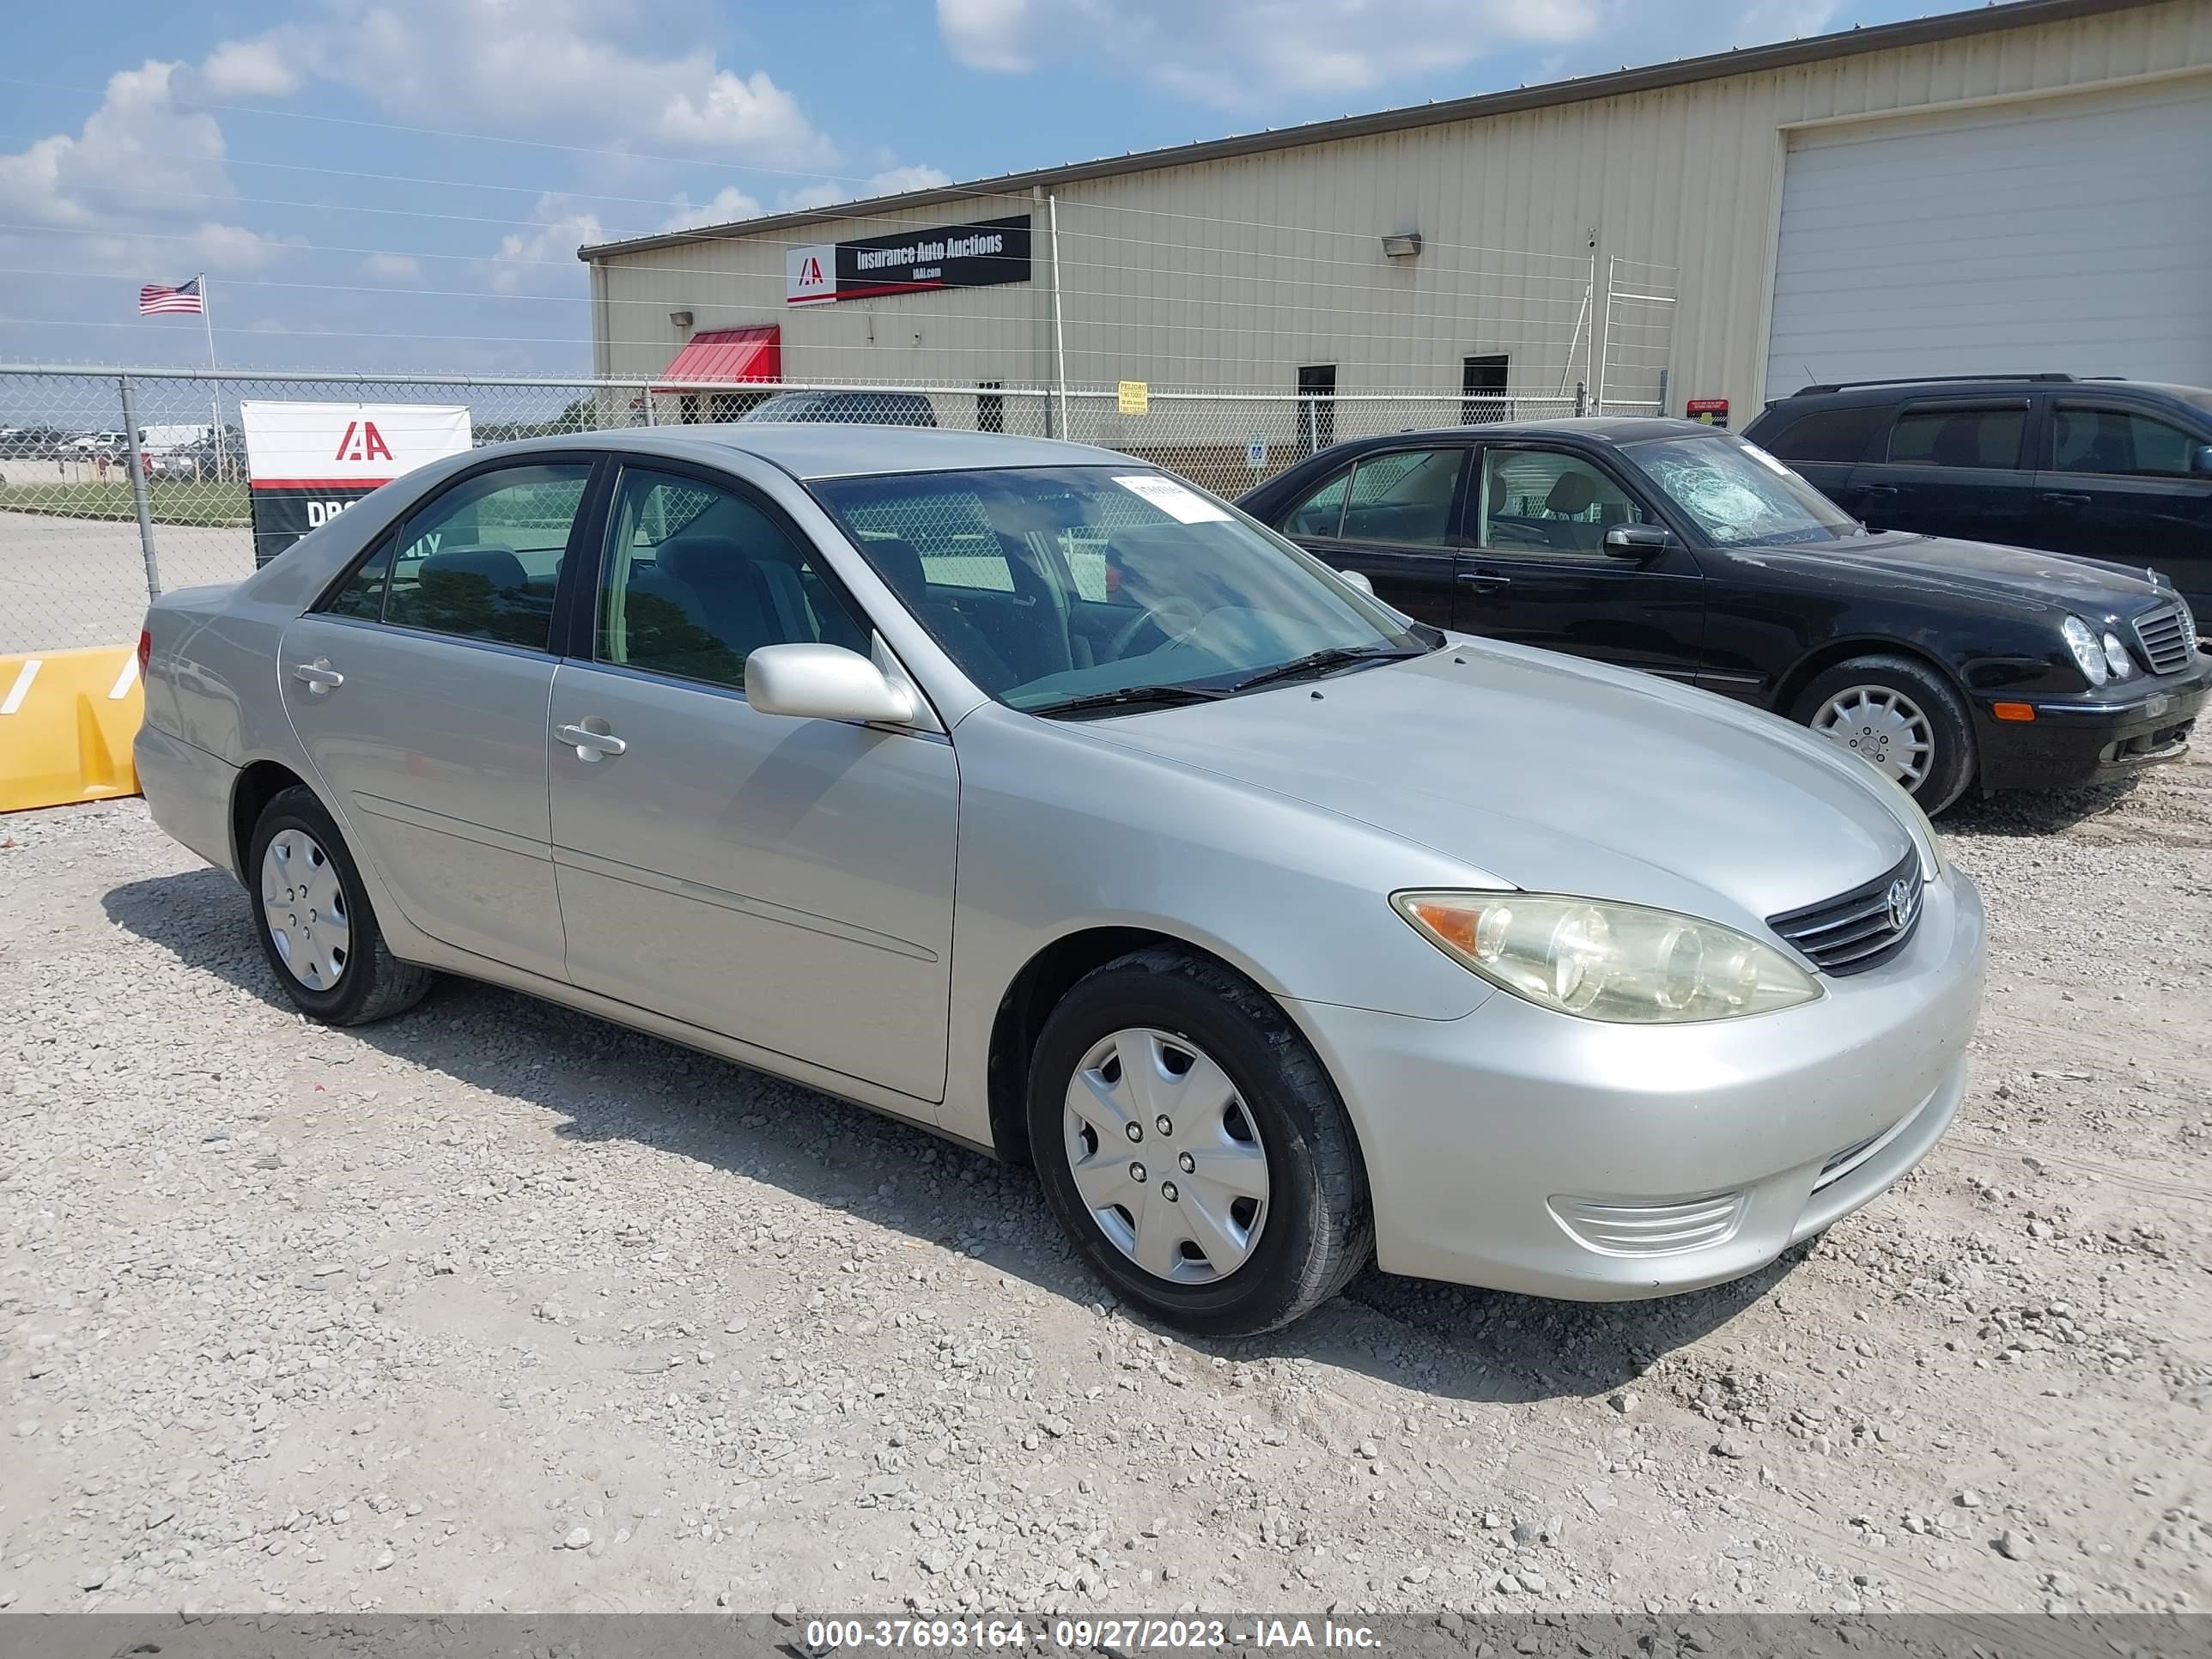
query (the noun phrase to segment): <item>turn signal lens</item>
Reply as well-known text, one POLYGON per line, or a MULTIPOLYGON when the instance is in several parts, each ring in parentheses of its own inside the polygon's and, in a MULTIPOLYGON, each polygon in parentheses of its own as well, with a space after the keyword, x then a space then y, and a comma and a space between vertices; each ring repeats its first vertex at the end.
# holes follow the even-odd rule
POLYGON ((2019 722, 2032 722, 2036 717, 2033 704, 2016 702, 1996 702, 1990 706, 1993 717, 1999 721, 2019 722))
POLYGON ((142 680, 150 664, 151 643, 150 630, 142 629, 137 646, 137 658, 142 680))
POLYGON ((1658 1024, 1702 1022, 1777 1011, 1814 1000, 1821 994, 1816 981, 1780 951, 1731 928, 1662 910, 1577 897, 1508 892, 1410 891, 1393 895, 1392 904, 1408 922, 1461 964, 1507 991, 1556 1012, 1613 1023, 1658 1024))

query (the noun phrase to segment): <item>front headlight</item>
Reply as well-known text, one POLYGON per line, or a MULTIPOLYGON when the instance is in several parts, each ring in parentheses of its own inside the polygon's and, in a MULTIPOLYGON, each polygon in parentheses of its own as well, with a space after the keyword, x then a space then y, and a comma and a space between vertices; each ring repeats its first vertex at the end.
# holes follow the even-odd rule
POLYGON ((1411 925, 1457 962, 1504 989, 1550 1010, 1613 1023, 1663 1024, 1701 1022, 1771 1012, 1815 1000, 1822 994, 1813 978, 1778 951, 1726 927, 1667 911, 1604 901, 1517 892, 1406 891, 1392 895, 1391 903, 1411 925))
POLYGON ((2135 665, 2125 646, 2114 632, 2106 631, 2102 637, 2102 650, 2112 679, 2121 680, 2129 678, 2135 671, 2135 665))
POLYGON ((2094 629, 2080 617, 2069 615, 2063 618, 2061 627, 2063 635, 2077 665, 2093 686, 2103 684, 2110 676, 2101 641, 2094 629))

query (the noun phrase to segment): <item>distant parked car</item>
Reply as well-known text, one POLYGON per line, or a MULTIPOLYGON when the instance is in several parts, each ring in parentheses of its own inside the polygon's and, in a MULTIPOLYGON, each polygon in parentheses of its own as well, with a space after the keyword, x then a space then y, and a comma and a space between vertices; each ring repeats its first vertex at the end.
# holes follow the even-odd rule
POLYGON ((1767 406, 1744 435, 1790 465, 1844 507, 1871 526, 2071 553, 2164 572, 2201 615, 2212 613, 2212 389, 2047 374, 2029 375, 1814 385, 1767 406))
POLYGON ((1312 456, 1244 497, 1245 510, 1335 566, 1366 575, 1379 597, 1419 621, 1657 673, 1787 715, 1871 763, 1936 813, 1969 789, 2051 788, 2107 777, 2182 754, 2212 674, 2182 597, 2145 574, 2047 553, 1868 530, 1772 457, 1735 435, 1681 420, 1614 417, 1480 427, 1354 441, 1312 456))
POLYGON ((929 397, 919 392, 861 391, 796 391, 772 395, 739 417, 744 422, 822 422, 933 428, 938 424, 929 397))

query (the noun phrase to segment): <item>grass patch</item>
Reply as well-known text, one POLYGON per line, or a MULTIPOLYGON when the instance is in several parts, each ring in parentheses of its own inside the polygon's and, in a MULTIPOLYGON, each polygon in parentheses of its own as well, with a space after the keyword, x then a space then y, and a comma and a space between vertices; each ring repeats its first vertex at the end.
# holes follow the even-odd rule
MULTIPOLYGON (((136 512, 130 483, 123 481, 42 483, 0 483, 0 510, 86 520, 136 522, 136 512)), ((246 488, 243 483, 155 480, 148 486, 150 514, 155 523, 201 527, 243 528, 251 524, 246 488)))

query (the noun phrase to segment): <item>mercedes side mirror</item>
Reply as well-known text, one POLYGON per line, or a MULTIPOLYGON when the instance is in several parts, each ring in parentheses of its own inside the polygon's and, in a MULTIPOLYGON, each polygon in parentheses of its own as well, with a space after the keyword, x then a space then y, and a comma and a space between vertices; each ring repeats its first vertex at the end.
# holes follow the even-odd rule
POLYGON ((913 694, 892 683, 872 661, 850 649, 830 644, 788 643, 757 647, 746 657, 744 692, 750 706, 758 713, 793 717, 874 723, 911 723, 916 712, 913 694))
POLYGON ((1339 569, 1336 574, 1348 585, 1370 598, 1374 597, 1375 590, 1370 579, 1362 572, 1356 569, 1339 569))
POLYGON ((1674 538, 1670 532, 1662 526, 1651 524, 1622 524, 1611 526, 1605 532, 1602 542, 1605 552, 1610 556, 1629 559, 1646 558, 1674 545, 1674 538))

